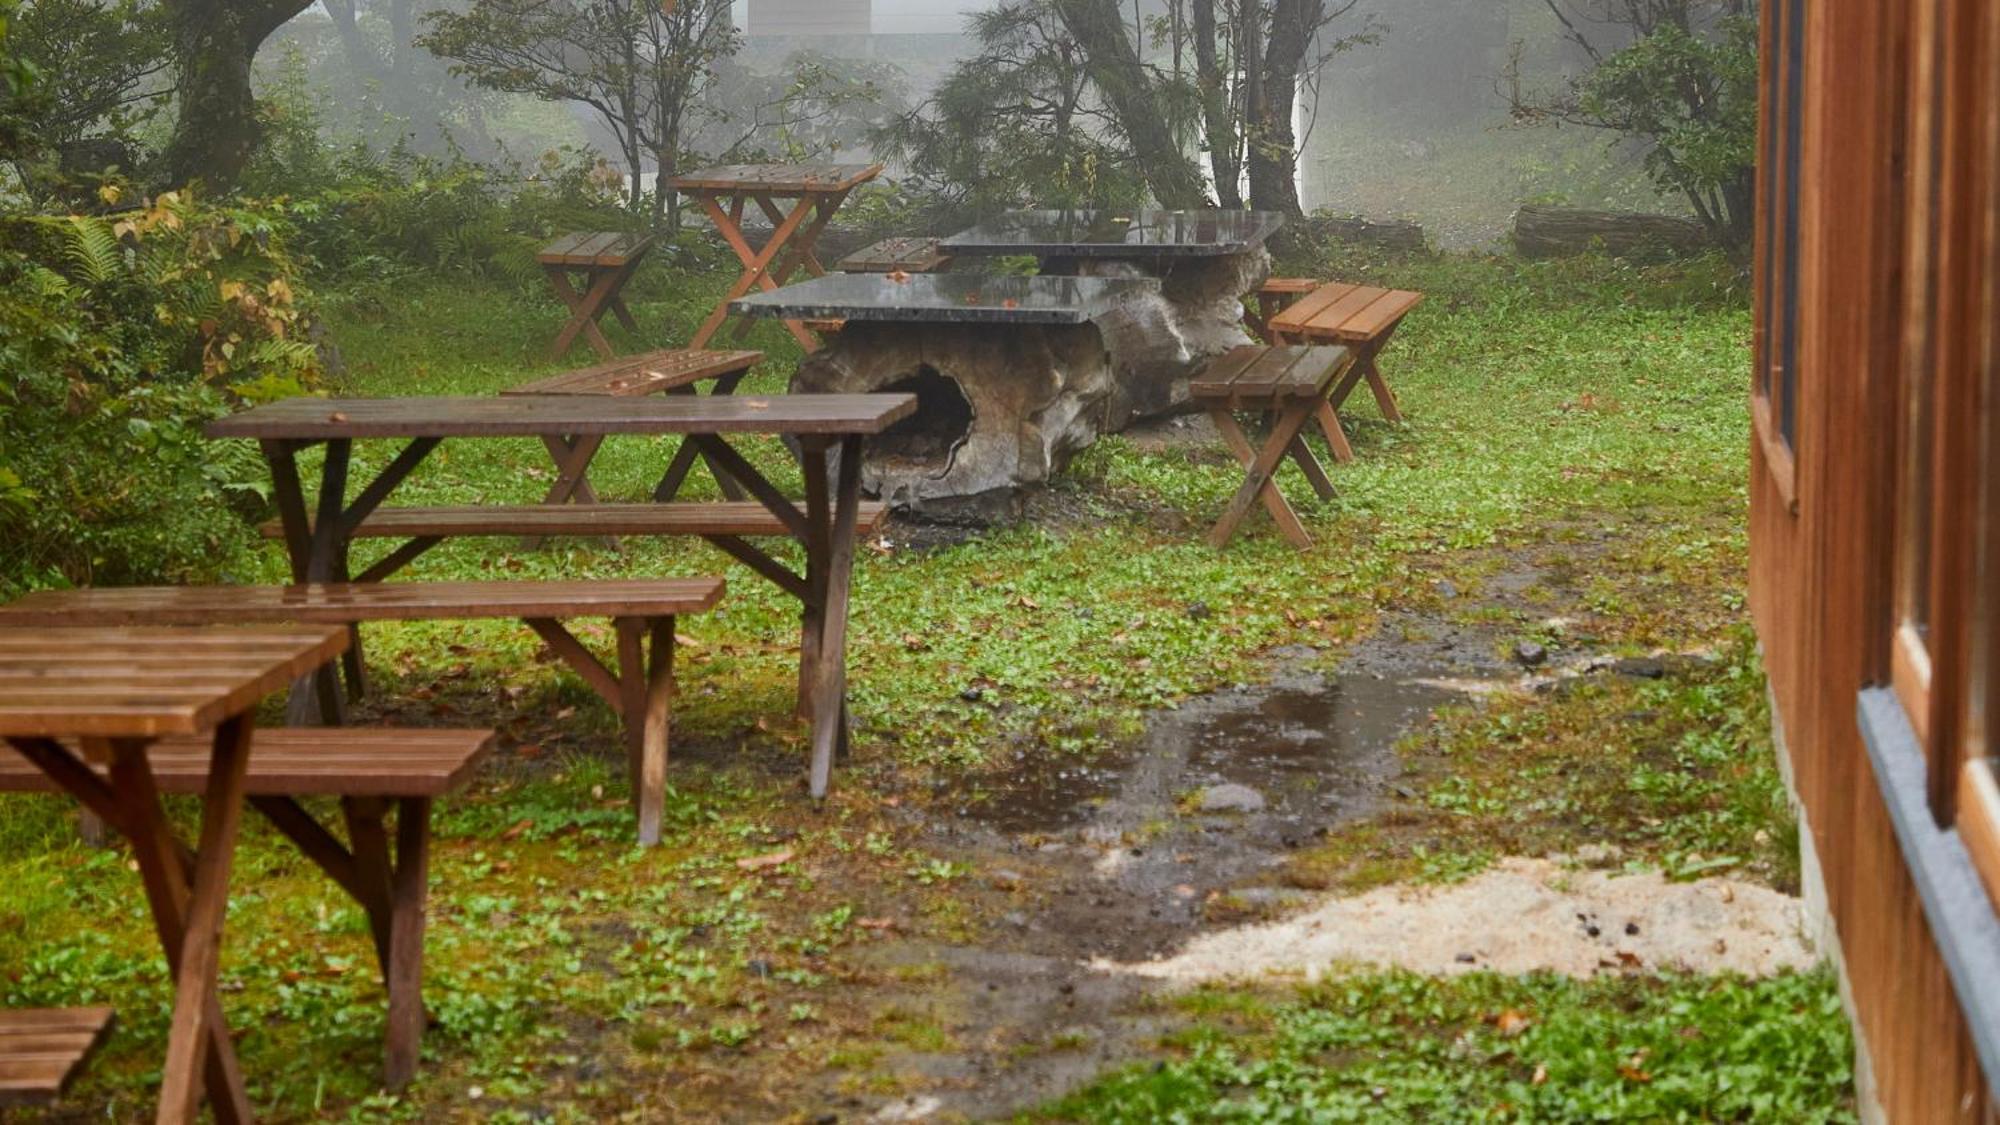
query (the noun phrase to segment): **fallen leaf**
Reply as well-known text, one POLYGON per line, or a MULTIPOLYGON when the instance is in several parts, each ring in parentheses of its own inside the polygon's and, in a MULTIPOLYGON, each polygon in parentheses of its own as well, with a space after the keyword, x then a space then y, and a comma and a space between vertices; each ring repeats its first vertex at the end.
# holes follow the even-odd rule
POLYGON ((1548 1079, 1548 1072, 1546 1066, 1538 1064, 1532 1076, 1531 1081, 1532 1084, 1538 1086, 1545 1084, 1548 1079))
POLYGON ((751 857, 737 859, 736 866, 741 870, 747 872, 756 872, 772 869, 791 861, 794 857, 794 853, 788 849, 751 857))
POLYGON ((863 917, 856 920, 856 925, 860 928, 873 931, 890 931, 898 927, 894 919, 883 917, 863 917))
POLYGON ((1621 964, 1629 968, 1639 968, 1643 963, 1642 958, 1634 952, 1619 950, 1616 955, 1621 964))
POLYGON ((1533 1021, 1530 1017, 1514 1009, 1509 1009, 1500 1013, 1495 1020, 1497 1029, 1504 1037, 1513 1038, 1525 1033, 1532 1025, 1533 1021))
POLYGON ((502 841, 512 841, 519 838, 522 834, 532 826, 532 820, 523 819, 504 831, 501 836, 502 841))
POLYGON ((523 743, 515 749, 518 757, 532 759, 540 756, 543 752, 541 745, 534 743, 523 743))

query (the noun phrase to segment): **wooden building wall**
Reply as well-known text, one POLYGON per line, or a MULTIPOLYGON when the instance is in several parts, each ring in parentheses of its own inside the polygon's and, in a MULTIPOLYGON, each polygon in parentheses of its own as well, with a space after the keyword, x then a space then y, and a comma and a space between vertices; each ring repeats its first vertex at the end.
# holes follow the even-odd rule
MULTIPOLYGON (((1910 183, 1906 138, 1931 91, 1912 92, 1910 61, 1923 6, 1981 13, 1992 0, 1764 0, 1768 98, 1783 88, 1783 66, 1799 66, 1802 96, 1800 156, 1794 168, 1760 159, 1763 192, 1796 175, 1798 191, 1795 424, 1790 442, 1779 439, 1769 401, 1760 401, 1751 457, 1751 603, 1764 649, 1779 724, 1821 869, 1861 1035, 1866 1042, 1882 1107, 1892 1122, 1999 1122, 1963 1016, 1869 762, 1856 716, 1858 691, 1887 680, 1891 559, 1895 528, 1897 377, 1908 254, 1903 235, 1910 183), (1786 18, 1802 19, 1803 52, 1789 57, 1783 47, 1786 18)), ((1759 286, 1759 357, 1786 326, 1783 302, 1759 286)), ((1784 224, 1768 216, 1760 226, 1758 274, 1786 258, 1784 224)), ((1765 146, 1783 123, 1782 106, 1766 108, 1765 146)))

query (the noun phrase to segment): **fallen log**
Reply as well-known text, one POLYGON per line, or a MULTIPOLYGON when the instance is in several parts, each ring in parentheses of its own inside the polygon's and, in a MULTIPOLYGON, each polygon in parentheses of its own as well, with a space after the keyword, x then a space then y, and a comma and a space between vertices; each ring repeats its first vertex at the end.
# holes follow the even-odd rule
POLYGON ((1713 245, 1705 227, 1694 219, 1645 213, 1600 211, 1540 205, 1523 205, 1514 216, 1513 239, 1517 252, 1526 259, 1563 258, 1597 250, 1621 257, 1654 258, 1703 252, 1713 245))
POLYGON ((1372 246, 1399 252, 1420 252, 1426 249, 1425 232, 1420 223, 1404 220, 1336 216, 1317 214, 1308 217, 1302 225, 1314 242, 1332 241, 1372 246))

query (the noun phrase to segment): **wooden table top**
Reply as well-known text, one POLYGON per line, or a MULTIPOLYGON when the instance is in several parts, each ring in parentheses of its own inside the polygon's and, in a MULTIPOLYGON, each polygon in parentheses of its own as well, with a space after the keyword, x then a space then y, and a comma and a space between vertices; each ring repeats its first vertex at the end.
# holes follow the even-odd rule
POLYGON ((1344 283, 1332 283, 1321 287, 1269 319, 1271 332, 1333 342, 1365 343, 1393 327, 1422 300, 1422 293, 1344 283))
POLYGON ((881 164, 797 164, 763 163, 716 166, 674 177, 669 183, 676 189, 695 191, 737 191, 778 195, 796 195, 808 193, 830 193, 844 191, 874 179, 885 167, 881 164))
POLYGON ((565 236, 541 250, 536 259, 546 265, 617 267, 649 249, 654 240, 654 235, 616 232, 581 232, 565 236))
POLYGON ((915 395, 899 394, 820 394, 753 397, 675 396, 651 397, 553 396, 432 397, 326 399, 300 396, 268 404, 208 424, 205 432, 212 438, 286 439, 315 441, 358 438, 647 434, 726 434, 730 433, 875 435, 916 410, 915 395))
POLYGON ((349 644, 345 629, 291 627, 270 629, 207 627, 9 628, 0 623, 0 735, 24 737, 151 737, 173 734, 197 734, 256 706, 262 699, 338 656, 349 644))

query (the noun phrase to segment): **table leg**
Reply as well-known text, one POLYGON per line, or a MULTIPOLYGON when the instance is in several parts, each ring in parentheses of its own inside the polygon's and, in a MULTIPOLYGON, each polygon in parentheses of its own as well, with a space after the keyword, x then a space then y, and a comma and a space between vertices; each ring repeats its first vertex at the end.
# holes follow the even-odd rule
MULTIPOLYGON (((602 435, 544 435, 542 440, 557 468, 557 476, 544 497, 544 505, 595 504, 599 499, 588 479, 588 468, 604 441, 602 435)), ((543 537, 532 536, 522 539, 523 550, 539 550, 543 537)), ((615 549, 620 545, 615 537, 606 537, 606 543, 615 549)))
MULTIPOLYGON (((698 456, 715 480, 722 495, 730 501, 742 501, 748 496, 729 474, 718 466, 713 459, 703 454, 696 443, 683 439, 653 495, 656 502, 671 502, 677 495, 698 456)), ((726 397, 731 396, 748 372, 737 371, 726 374, 716 379, 708 397, 726 397)), ((691 385, 672 389, 669 394, 699 395, 698 389, 691 385)))
POLYGON ((1315 409, 1322 432, 1328 443, 1331 453, 1337 462, 1352 462, 1355 458, 1353 450, 1344 433, 1344 429, 1336 411, 1330 401, 1321 401, 1315 409))
MULTIPOLYGON (((804 221, 811 209, 812 197, 802 197, 784 221, 776 227, 770 239, 761 250, 752 250, 740 228, 740 210, 733 219, 730 212, 725 212, 712 193, 699 193, 697 198, 713 223, 744 264, 745 269, 737 281, 695 333, 688 346, 694 349, 704 348, 727 319, 729 303, 748 292, 754 284, 768 291, 779 288, 768 271, 772 262, 804 221)), ((798 322, 786 321, 787 326, 809 351, 817 346, 817 341, 798 322)))
POLYGON ((607 360, 615 356, 615 350, 596 324, 603 311, 603 305, 622 283, 621 270, 586 269, 591 281, 588 289, 579 293, 570 278, 567 267, 544 266, 552 286, 573 315, 558 334, 550 352, 550 359, 559 359, 568 352, 578 334, 582 333, 602 358, 607 360))
POLYGON ((391 883, 391 934, 388 959, 383 966, 389 1005, 387 1020, 385 1082, 390 1089, 400 1089, 413 1078, 418 1067, 425 1016, 421 988, 427 891, 430 798, 405 798, 398 802, 396 864, 391 883))
POLYGON ((839 447, 825 589, 825 606, 815 667, 810 792, 815 799, 823 798, 829 786, 833 757, 847 755, 849 739, 845 673, 845 640, 860 497, 862 438, 855 436, 842 438, 839 447))
POLYGON ((1286 456, 1301 427, 1314 411, 1314 403, 1309 402, 1287 408, 1280 413, 1262 450, 1256 453, 1231 412, 1224 405, 1212 409, 1211 414, 1226 442, 1246 469, 1246 479, 1229 503, 1208 538, 1211 545, 1219 548, 1226 545, 1252 504, 1261 498, 1287 540, 1301 549, 1311 546, 1310 536, 1275 484, 1274 473, 1286 456))
POLYGON ((828 457, 830 449, 827 439, 807 437, 800 440, 808 533, 803 542, 806 555, 806 596, 802 601, 802 618, 797 716, 803 719, 815 719, 814 694, 818 686, 817 663, 823 643, 833 515, 829 492, 828 457))
POLYGON ((119 801, 176 988, 157 1121, 194 1122, 200 1097, 197 1075, 204 1075, 212 1109, 219 1121, 246 1122, 254 1119, 217 997, 216 981, 227 896, 227 882, 240 819, 253 723, 247 714, 225 721, 215 732, 209 780, 204 797, 201 836, 195 851, 191 881, 162 810, 142 741, 116 740, 112 765, 112 788, 119 801))
MULTIPOLYGON (((293 571, 306 583, 334 582, 345 543, 343 524, 347 514, 345 502, 352 444, 348 438, 327 441, 314 517, 311 525, 303 565, 295 557, 293 571)), ((338 668, 332 664, 322 667, 293 687, 287 708, 288 725, 340 725, 345 719, 345 700, 338 668)), ((296 467, 291 472, 293 488, 297 487, 296 467)), ((298 510, 304 511, 303 496, 297 499, 298 510)))

